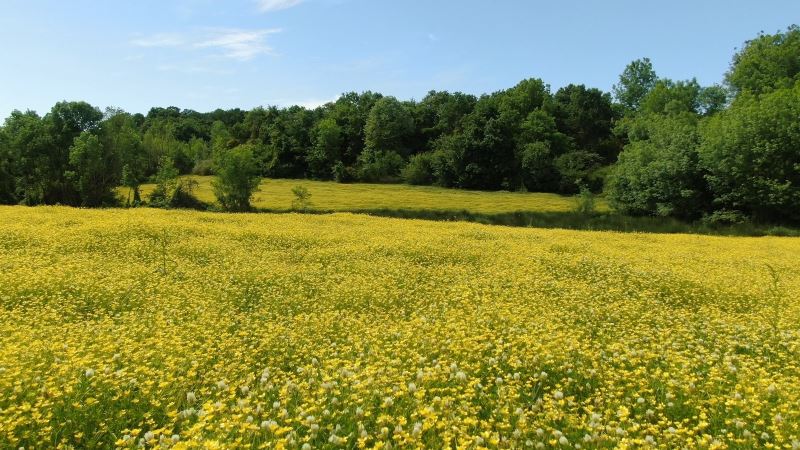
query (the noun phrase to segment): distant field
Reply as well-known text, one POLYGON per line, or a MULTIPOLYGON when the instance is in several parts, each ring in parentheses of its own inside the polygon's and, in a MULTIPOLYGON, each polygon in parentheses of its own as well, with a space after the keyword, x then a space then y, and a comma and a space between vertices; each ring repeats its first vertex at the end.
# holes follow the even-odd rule
MULTIPOLYGON (((386 209, 393 209, 439 211, 467 211, 478 214, 495 214, 515 212, 567 212, 575 209, 575 201, 573 197, 544 193, 493 192, 461 190, 422 186, 413 186, 398 184, 347 184, 306 180, 266 179, 261 183, 259 192, 255 194, 253 203, 255 207, 277 211, 290 210, 293 198, 292 187, 303 184, 312 194, 311 200, 313 209, 324 211, 356 211, 386 209)), ((193 177, 199 184, 196 194, 200 200, 213 204, 215 200, 211 184, 213 177, 198 177, 193 177)), ((598 203, 598 210, 607 212, 608 206, 601 199, 598 203)), ((142 190, 144 195, 152 189, 152 185, 145 185, 142 190)))
POLYGON ((434 449, 795 448, 800 445, 800 266, 800 239, 754 238, 572 231, 394 219, 351 214, 238 214, 140 209, 85 210, 63 207, 0 207, 0 448, 317 449, 434 449))

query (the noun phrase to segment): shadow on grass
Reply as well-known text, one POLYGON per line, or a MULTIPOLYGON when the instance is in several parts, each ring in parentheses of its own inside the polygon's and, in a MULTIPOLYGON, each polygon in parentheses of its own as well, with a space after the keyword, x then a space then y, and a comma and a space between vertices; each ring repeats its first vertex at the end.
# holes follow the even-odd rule
MULTIPOLYGON (((522 211, 491 214, 477 213, 464 210, 424 210, 402 209, 356 209, 348 211, 334 211, 312 210, 304 212, 312 214, 324 214, 336 212, 346 212, 384 217, 441 221, 464 221, 484 224, 520 227, 553 228, 580 230, 662 233, 686 233, 731 236, 800 236, 800 229, 768 225, 748 224, 713 226, 700 223, 688 223, 669 218, 649 217, 634 217, 611 213, 599 213, 588 215, 575 212, 536 212, 522 211)), ((276 213, 287 211, 271 210, 259 210, 259 211, 276 213)))

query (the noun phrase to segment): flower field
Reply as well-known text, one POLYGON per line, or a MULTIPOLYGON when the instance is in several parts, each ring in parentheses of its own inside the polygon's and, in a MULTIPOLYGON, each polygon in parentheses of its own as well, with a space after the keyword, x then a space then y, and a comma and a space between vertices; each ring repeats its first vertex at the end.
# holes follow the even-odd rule
POLYGON ((800 448, 800 239, 775 237, 751 238, 545 230, 378 218, 359 215, 227 214, 153 210, 84 210, 59 207, 0 207, 0 448, 564 448, 800 448))

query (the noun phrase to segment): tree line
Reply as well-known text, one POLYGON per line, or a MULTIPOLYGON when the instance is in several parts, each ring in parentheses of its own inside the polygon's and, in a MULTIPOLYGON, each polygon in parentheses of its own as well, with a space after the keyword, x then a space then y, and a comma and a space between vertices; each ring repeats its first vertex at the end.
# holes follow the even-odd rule
POLYGON ((259 177, 308 178, 346 182, 395 182, 481 190, 521 190, 572 194, 584 189, 606 193, 613 207, 625 214, 667 216, 690 220, 800 222, 800 31, 792 26, 779 33, 758 35, 735 54, 723 85, 702 86, 695 80, 675 80, 659 77, 647 57, 628 64, 611 93, 580 85, 568 85, 553 92, 541 79, 527 79, 506 90, 480 96, 434 90, 418 101, 403 101, 374 92, 348 93, 314 110, 301 107, 216 110, 207 114, 173 107, 152 109, 145 115, 109 108, 103 111, 84 102, 59 102, 43 117, 32 111, 13 111, 0 129, 0 203, 33 205, 58 203, 91 207, 116 204, 114 187, 125 185, 137 194, 139 183, 156 182, 159 187, 150 204, 167 204, 186 187, 174 178, 178 174, 218 175, 214 192, 225 209, 246 209, 259 177))

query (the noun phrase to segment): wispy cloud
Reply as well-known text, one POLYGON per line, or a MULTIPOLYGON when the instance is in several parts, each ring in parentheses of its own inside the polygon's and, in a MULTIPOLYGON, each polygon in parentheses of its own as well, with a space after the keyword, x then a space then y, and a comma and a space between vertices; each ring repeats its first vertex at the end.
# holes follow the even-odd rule
POLYGON ((304 0, 256 0, 258 8, 261 12, 268 12, 282 10, 290 8, 298 5, 304 2, 304 0))
POLYGON ((281 32, 281 29, 276 28, 274 29, 250 30, 252 31, 232 29, 223 30, 216 36, 195 44, 196 48, 219 48, 223 56, 242 61, 246 61, 251 59, 260 54, 274 54, 273 48, 266 44, 266 36, 281 32))
POLYGON ((173 48, 185 50, 214 49, 216 56, 242 61, 249 61, 262 54, 275 54, 274 49, 266 43, 267 36, 281 32, 279 28, 250 30, 221 28, 222 29, 206 29, 192 33, 156 33, 152 35, 138 37, 130 41, 131 45, 138 47, 151 48, 173 48))
POLYGON ((283 107, 300 106, 309 109, 314 109, 318 107, 322 106, 328 103, 335 102, 338 98, 338 96, 327 98, 312 98, 291 100, 289 99, 283 99, 275 100, 271 102, 267 102, 267 104, 275 104, 276 106, 283 107))

